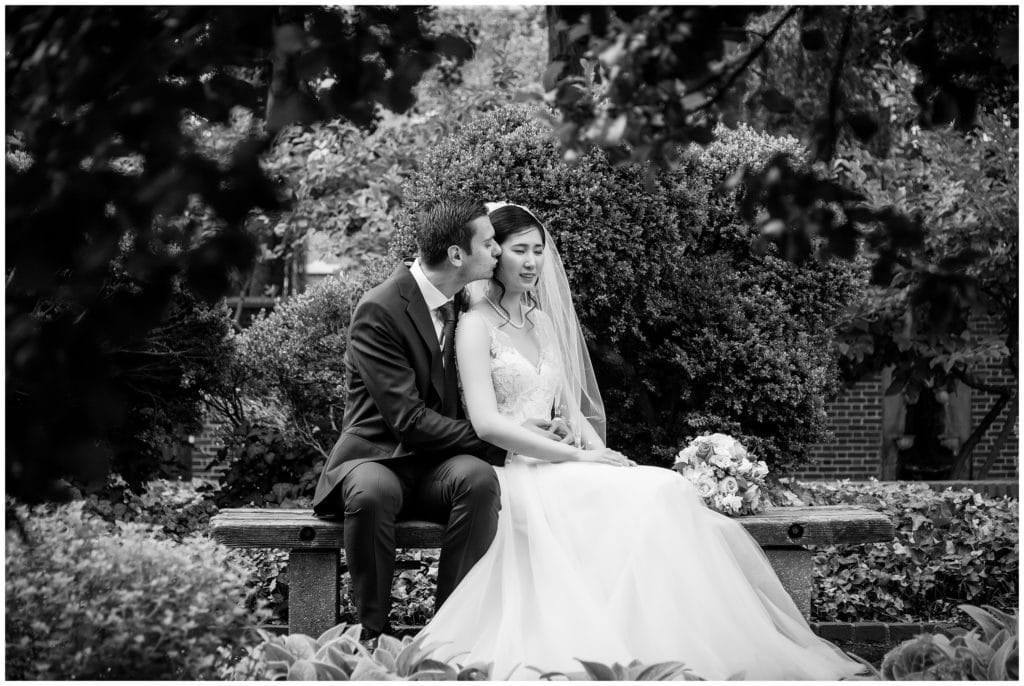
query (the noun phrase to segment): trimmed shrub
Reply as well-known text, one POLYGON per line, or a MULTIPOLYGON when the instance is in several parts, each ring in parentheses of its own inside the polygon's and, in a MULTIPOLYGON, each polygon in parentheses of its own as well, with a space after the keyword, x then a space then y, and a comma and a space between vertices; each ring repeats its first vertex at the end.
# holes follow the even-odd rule
POLYGON ((180 542, 157 540, 146 526, 131 524, 111 525, 83 513, 82 501, 51 510, 15 508, 28 540, 8 530, 6 557, 6 679, 90 679, 143 680, 156 679, 222 679, 245 645, 256 642, 252 627, 265 613, 260 604, 247 608, 247 570, 229 559, 227 551, 204 537, 191 537, 180 542))
POLYGON ((801 152, 794 139, 777 139, 745 129, 720 131, 721 141, 707 148, 688 152, 678 170, 652 175, 635 166, 614 166, 599 149, 589 152, 572 165, 565 163, 548 126, 524 106, 510 106, 479 117, 456 136, 447 139, 427 156, 406 194, 410 211, 398 225, 389 248, 393 260, 415 253, 415 209, 444 193, 472 193, 486 200, 509 200, 529 206, 545 221, 561 252, 609 412, 609 432, 613 445, 631 445, 632 456, 645 463, 669 464, 680 443, 704 431, 730 433, 767 461, 776 474, 803 463, 809 446, 827 439, 823 400, 837 390, 831 323, 854 291, 848 269, 834 264, 793 265, 772 254, 760 255, 750 252, 751 229, 739 221, 734 196, 713 193, 741 162, 756 168, 776 152, 787 152, 799 159, 801 152))
POLYGON ((121 476, 115 474, 110 476, 102 492, 90 494, 84 497, 83 512, 111 523, 118 522, 145 524, 153 527, 153 536, 159 539, 167 538, 180 542, 186 537, 196 534, 207 535, 209 531, 209 519, 218 512, 218 508, 211 498, 209 492, 198 489, 189 482, 157 480, 146 483, 140 493, 131 489, 121 476))
POLYGON ((347 343, 347 331, 352 311, 364 291, 387 278, 393 265, 380 257, 349 279, 327 278, 302 294, 285 301, 272 313, 259 315, 251 326, 236 336, 232 375, 238 385, 230 390, 241 395, 241 417, 235 417, 215 465, 227 468, 217 500, 221 506, 254 503, 260 506, 312 495, 321 468, 339 434, 344 407, 346 385, 344 359, 347 343))
POLYGON ((936 491, 921 483, 851 483, 845 480, 837 482, 798 482, 791 486, 798 499, 793 504, 822 505, 859 504, 892 516, 897 535, 894 543, 818 547, 814 554, 816 595, 812 603, 812 614, 818 621, 922 621, 965 620, 957 611, 958 604, 990 605, 1005 609, 1016 607, 1018 600, 1019 545, 1018 500, 1007 498, 987 498, 969 489, 936 491))

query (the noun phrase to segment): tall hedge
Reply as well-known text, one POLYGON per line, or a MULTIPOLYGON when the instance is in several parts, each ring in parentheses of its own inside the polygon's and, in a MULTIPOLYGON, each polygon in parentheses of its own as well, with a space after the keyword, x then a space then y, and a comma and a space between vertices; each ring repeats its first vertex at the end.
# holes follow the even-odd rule
POLYGON ((772 254, 760 255, 750 251, 751 230, 739 220, 734 197, 714 192, 739 164, 762 165, 774 152, 787 152, 799 160, 804 154, 794 139, 778 139, 744 128, 719 131, 720 140, 708 148, 688 151, 678 170, 647 178, 644 168, 612 166, 601 151, 592 151, 571 165, 563 161, 550 128, 525 106, 509 106, 481 116, 428 154, 406 192, 410 214, 400 221, 389 248, 392 259, 415 253, 415 208, 446 192, 472 192, 486 200, 508 200, 526 205, 543 217, 563 257, 608 408, 610 441, 644 463, 666 464, 685 439, 704 431, 724 431, 737 435, 781 473, 805 461, 808 445, 826 439, 824 399, 837 389, 831 323, 853 293, 849 270, 840 264, 791 264, 772 254))

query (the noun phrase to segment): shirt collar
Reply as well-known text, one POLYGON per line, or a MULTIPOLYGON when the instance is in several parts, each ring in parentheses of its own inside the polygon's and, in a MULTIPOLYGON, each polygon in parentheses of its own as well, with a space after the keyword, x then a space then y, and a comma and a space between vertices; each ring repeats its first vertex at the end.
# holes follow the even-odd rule
POLYGON ((448 298, 431 283, 424 272, 418 258, 412 264, 409 269, 419 288, 425 300, 428 310, 433 311, 452 300, 452 298, 448 298))

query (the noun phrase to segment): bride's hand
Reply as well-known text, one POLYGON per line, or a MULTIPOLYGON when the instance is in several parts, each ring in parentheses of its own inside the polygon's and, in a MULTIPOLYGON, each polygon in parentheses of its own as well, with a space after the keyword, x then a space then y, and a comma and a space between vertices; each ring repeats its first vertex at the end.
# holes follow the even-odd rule
POLYGON ((580 449, 576 451, 575 461, 602 464, 608 464, 614 466, 633 466, 637 464, 619 452, 606 447, 592 450, 580 449))

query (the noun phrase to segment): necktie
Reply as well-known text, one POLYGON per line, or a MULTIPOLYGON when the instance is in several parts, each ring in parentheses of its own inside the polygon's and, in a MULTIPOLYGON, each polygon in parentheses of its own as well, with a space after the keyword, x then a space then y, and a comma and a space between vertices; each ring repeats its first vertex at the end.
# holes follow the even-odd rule
POLYGON ((456 312, 454 303, 450 301, 439 307, 443 322, 441 345, 444 365, 445 392, 444 403, 445 414, 450 417, 455 417, 458 404, 457 372, 456 367, 454 344, 454 336, 456 321, 456 312))

